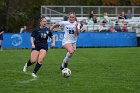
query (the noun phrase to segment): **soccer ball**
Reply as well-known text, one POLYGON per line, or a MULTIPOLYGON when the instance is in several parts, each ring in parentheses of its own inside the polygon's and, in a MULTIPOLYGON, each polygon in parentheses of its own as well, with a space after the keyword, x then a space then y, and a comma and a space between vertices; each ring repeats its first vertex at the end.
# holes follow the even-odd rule
POLYGON ((62 76, 66 78, 70 76, 71 74, 71 70, 68 68, 64 68, 62 71, 62 76))

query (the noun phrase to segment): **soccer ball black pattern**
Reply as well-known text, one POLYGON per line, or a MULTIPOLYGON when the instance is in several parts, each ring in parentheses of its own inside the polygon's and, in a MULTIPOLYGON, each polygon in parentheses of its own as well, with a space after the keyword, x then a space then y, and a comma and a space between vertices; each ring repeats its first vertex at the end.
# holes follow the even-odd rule
POLYGON ((62 71, 62 76, 68 78, 66 77, 70 77, 71 73, 71 70, 68 68, 64 68, 62 71))

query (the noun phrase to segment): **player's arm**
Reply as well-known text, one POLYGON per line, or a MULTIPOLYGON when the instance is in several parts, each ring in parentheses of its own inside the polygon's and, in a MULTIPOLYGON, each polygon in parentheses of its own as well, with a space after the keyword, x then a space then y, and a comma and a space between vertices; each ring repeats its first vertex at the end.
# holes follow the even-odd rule
POLYGON ((32 31, 34 32, 31 33, 30 41, 33 49, 34 47, 35 49, 34 39, 37 35, 38 34, 36 29, 32 31))
POLYGON ((58 23, 53 24, 50 28, 51 31, 55 28, 61 25, 57 22, 58 23))
POLYGON ((51 47, 54 47, 55 45, 55 40, 54 36, 49 37, 51 38, 52 42, 51 47))
POLYGON ((50 30, 48 35, 51 39, 52 43, 51 42, 51 47, 54 47, 55 45, 55 38, 50 30))
POLYGON ((2 31, 1 33, 0 31, 0 35, 4 33, 4 31, 2 31))
POLYGON ((6 28, 2 26, 2 28, 0 30, 1 30, 0 35, 3 34, 6 29, 4 29, 6 28))
POLYGON ((77 21, 75 31, 75 35, 79 35, 80 31, 80 25, 79 27, 78 23, 77 21))
POLYGON ((31 41, 32 48, 35 48, 34 39, 31 35, 30 39, 30 43, 31 41))

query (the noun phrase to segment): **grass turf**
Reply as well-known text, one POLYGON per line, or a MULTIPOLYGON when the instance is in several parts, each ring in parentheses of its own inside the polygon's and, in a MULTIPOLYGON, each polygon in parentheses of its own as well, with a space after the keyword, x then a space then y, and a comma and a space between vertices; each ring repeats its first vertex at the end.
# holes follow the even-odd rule
POLYGON ((66 78, 62 77, 61 72, 59 68, 62 61, 65 55, 65 49, 49 49, 49 51, 45 59, 41 68, 37 73, 38 77, 36 80, 31 77, 31 73, 35 65, 29 67, 27 73, 22 73, 22 69, 25 63, 30 57, 30 50, 28 49, 20 49, 8 50, 0 51, 0 93, 140 93, 140 48, 138 47, 126 47, 124 48, 78 48, 74 55, 73 56, 70 60, 69 65, 69 67, 72 71, 72 75, 68 78, 66 78))

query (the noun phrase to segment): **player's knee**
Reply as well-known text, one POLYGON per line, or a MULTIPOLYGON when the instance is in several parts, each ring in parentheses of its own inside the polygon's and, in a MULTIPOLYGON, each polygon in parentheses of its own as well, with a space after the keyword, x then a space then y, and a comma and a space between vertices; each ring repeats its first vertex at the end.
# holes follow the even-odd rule
POLYGON ((74 50, 71 50, 69 52, 71 56, 74 52, 74 50))

